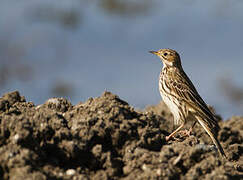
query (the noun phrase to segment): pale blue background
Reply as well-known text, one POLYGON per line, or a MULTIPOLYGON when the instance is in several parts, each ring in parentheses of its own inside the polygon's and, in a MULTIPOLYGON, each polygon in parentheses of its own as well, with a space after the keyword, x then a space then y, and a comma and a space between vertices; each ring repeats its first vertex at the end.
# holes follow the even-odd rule
POLYGON ((91 1, 85 0, 21 0, 1 0, 0 5, 0 72, 1 79, 0 94, 17 89, 25 96, 27 100, 39 104, 54 96, 65 96, 75 104, 90 97, 97 97, 105 90, 115 93, 132 105, 137 108, 143 108, 148 105, 157 103, 161 100, 158 89, 158 77, 162 65, 158 58, 148 53, 149 50, 156 50, 160 48, 172 48, 177 50, 181 55, 183 66, 185 70, 206 102, 215 107, 217 112, 221 114, 225 119, 233 115, 243 115, 243 101, 235 102, 228 96, 220 82, 224 79, 238 88, 243 88, 242 70, 243 66, 243 1, 237 0, 179 0, 175 1, 167 0, 95 0, 91 1), (64 93, 56 93, 55 87, 65 87, 64 93), (65 17, 71 17, 71 22, 65 17))

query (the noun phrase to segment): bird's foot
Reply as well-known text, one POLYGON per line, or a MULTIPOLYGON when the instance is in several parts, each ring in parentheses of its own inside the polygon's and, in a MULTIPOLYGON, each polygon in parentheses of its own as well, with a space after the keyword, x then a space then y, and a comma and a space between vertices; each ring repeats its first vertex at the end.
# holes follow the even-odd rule
POLYGON ((190 137, 192 132, 192 128, 188 129, 190 130, 182 130, 178 133, 183 137, 190 137))
POLYGON ((165 140, 168 141, 174 137, 170 136, 167 136, 166 135, 165 140))
POLYGON ((166 142, 167 141, 172 140, 180 141, 180 139, 173 136, 169 136, 171 135, 165 137, 166 142))

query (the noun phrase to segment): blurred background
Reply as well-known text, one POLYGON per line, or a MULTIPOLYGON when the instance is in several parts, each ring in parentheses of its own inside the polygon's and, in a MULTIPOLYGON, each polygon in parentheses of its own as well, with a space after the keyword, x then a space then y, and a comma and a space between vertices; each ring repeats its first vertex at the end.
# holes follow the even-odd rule
POLYGON ((29 101, 39 104, 51 97, 66 97, 74 104, 86 100, 90 97, 96 97, 101 95, 103 91, 107 90, 119 95, 123 99, 136 108, 143 108, 148 105, 157 104, 161 100, 158 88, 158 78, 162 65, 158 58, 147 52, 151 50, 157 50, 161 48, 171 48, 177 50, 181 55, 184 69, 195 85, 201 95, 207 103, 215 107, 217 113, 221 114, 225 120, 232 115, 243 115, 243 10, 243 0, 207 0, 203 1, 187 0, 81 0, 21 0, 1 0, 0 5, 0 96, 9 91, 18 90, 29 101))

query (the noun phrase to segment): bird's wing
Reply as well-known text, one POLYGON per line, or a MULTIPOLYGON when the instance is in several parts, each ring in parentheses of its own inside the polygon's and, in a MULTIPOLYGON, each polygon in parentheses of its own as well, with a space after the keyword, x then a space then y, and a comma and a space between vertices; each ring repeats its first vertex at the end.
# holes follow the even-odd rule
POLYGON ((168 85, 174 94, 174 96, 179 96, 179 99, 189 105, 189 111, 196 113, 203 118, 205 122, 210 128, 217 129, 218 131, 219 127, 218 124, 214 116, 198 93, 193 84, 187 76, 183 70, 176 72, 170 77, 172 78, 168 78, 168 82, 167 80, 168 85))

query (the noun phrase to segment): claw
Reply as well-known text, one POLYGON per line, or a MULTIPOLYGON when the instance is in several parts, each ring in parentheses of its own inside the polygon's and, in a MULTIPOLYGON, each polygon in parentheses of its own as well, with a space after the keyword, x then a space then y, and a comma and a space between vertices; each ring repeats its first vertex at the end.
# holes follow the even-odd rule
POLYGON ((179 132, 183 137, 190 137, 192 132, 192 128, 188 129, 190 130, 183 130, 179 132))
POLYGON ((180 140, 182 139, 176 138, 173 136, 166 136, 165 139, 167 142, 172 139, 178 141, 182 141, 180 140))
POLYGON ((166 136, 165 139, 167 141, 168 141, 172 138, 170 136, 166 136))

